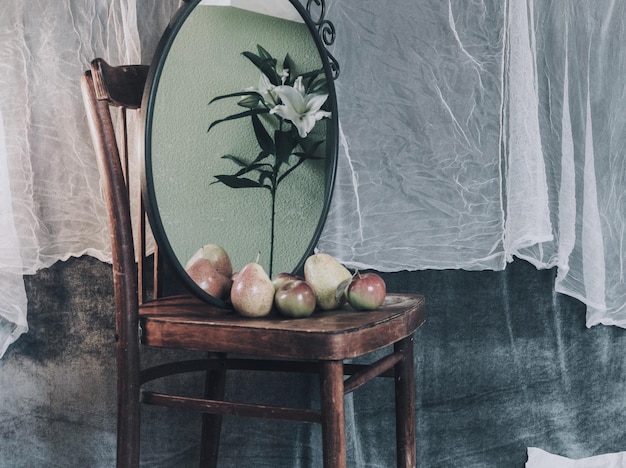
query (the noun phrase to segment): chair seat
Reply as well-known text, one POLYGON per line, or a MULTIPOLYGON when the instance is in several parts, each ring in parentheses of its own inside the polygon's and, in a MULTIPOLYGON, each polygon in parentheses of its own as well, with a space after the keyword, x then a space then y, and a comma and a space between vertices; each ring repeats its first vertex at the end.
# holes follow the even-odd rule
POLYGON ((354 358, 381 348, 409 336, 425 321, 424 298, 418 295, 402 294, 388 294, 383 305, 375 311, 356 311, 348 306, 332 311, 316 311, 311 317, 296 319, 287 319, 276 314, 256 319, 239 316, 235 311, 217 308, 190 295, 183 295, 160 298, 140 306, 139 312, 143 343, 150 346, 265 356, 288 359, 323 360, 340 360, 354 358))

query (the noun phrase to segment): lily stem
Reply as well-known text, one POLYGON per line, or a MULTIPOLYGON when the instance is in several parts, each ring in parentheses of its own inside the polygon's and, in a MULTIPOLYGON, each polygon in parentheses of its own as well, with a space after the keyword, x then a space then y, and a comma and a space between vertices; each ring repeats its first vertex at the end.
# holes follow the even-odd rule
POLYGON ((275 230, 275 225, 276 203, 276 186, 271 191, 271 218, 270 245, 269 266, 269 270, 268 268, 270 278, 272 277, 273 273, 274 244, 275 230))

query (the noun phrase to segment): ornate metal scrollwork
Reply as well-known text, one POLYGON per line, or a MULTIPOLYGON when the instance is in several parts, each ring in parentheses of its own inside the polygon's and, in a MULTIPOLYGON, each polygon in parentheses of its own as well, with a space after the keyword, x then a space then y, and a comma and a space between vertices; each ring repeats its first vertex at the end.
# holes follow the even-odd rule
POLYGON ((330 67, 333 79, 337 79, 339 75, 340 69, 338 62, 328 49, 334 42, 336 37, 336 32, 334 24, 325 18, 326 14, 326 7, 325 0, 306 0, 306 10, 312 22, 315 26, 319 36, 325 47, 329 59, 330 67))

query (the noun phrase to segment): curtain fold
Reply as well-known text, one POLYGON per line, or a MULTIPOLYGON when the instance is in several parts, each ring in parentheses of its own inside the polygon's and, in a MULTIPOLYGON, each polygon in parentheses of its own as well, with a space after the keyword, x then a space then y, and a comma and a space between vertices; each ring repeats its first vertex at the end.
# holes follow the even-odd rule
POLYGON ((6 264, 0 271, 0 285, 2 285, 3 300, 0 306, 0 356, 4 354, 9 345, 17 339, 20 335, 28 330, 26 315, 27 301, 22 274, 20 248, 19 238, 15 229, 14 214, 11 202, 10 181, 7 160, 7 151, 2 114, 0 111, 0 230, 3 234, 3 241, 0 247, 0 256, 6 264))
MULTIPOLYGON (((0 191, 0 289, 3 299, 0 309, 0 354, 27 328, 27 305, 22 275, 31 274, 60 260, 87 254, 104 261, 110 261, 110 246, 105 208, 100 193, 99 177, 84 113, 79 86, 80 75, 94 57, 101 57, 113 64, 141 63, 142 45, 139 31, 141 27, 151 31, 147 36, 160 35, 177 6, 177 1, 141 2, 142 20, 138 25, 137 0, 65 0, 61 2, 45 0, 4 0, 0 7, 0 137, 0 176, 2 184, 0 191)), ((156 43, 147 48, 151 54, 156 43)))
MULTIPOLYGON (((623 105, 626 86, 626 58, 619 46, 625 39, 623 24, 626 1, 603 0, 595 3, 560 3, 528 0, 526 10, 532 35, 536 38, 530 47, 536 75, 535 84, 539 98, 536 103, 539 113, 541 150, 548 181, 547 205, 552 223, 552 239, 518 250, 514 254, 530 261, 540 268, 558 267, 555 290, 579 299, 587 304, 587 326, 603 324, 626 327, 626 280, 624 276, 626 261, 626 165, 623 160, 626 140, 626 110, 623 105)), ((528 186, 518 183, 514 190, 519 193, 528 190, 528 186)), ((509 210, 508 218, 524 214, 509 210)), ((510 160, 519 155, 511 151, 510 160)))
POLYGON ((336 84, 343 137, 337 181, 329 218, 319 246, 351 266, 385 271, 460 268, 474 270, 504 268, 506 262, 503 246, 504 217, 501 136, 502 126, 503 62, 505 9, 502 2, 416 2, 412 0, 398 0, 391 9, 377 2, 332 2, 328 15, 337 23, 338 38, 333 51, 341 66, 341 74, 336 84))
POLYGON ((555 289, 587 304, 587 325, 605 324, 626 327, 626 208, 625 127, 626 55, 619 50, 624 41, 624 0, 601 0, 597 2, 552 2, 545 0, 465 2, 458 0, 439 2, 398 1, 391 9, 374 2, 335 2, 329 10, 341 34, 333 50, 343 68, 337 85, 342 133, 338 179, 329 219, 318 248, 334 255, 349 266, 387 271, 435 269, 504 269, 515 257, 527 260, 538 268, 558 268, 555 289))

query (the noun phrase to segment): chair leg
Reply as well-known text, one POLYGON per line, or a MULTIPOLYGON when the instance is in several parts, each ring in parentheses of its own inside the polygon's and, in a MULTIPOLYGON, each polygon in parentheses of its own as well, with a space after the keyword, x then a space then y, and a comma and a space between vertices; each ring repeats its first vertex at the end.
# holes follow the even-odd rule
POLYGON ((397 463, 397 468, 416 468, 416 462, 415 413, 415 388, 414 379, 413 336, 409 336, 394 345, 395 351, 402 353, 405 357, 395 366, 396 425, 397 463))
MULTIPOLYGON (((203 414, 202 419, 201 453, 199 467, 202 468, 213 468, 217 467, 222 421, 222 416, 215 414, 203 414)), ((220 400, 224 398, 226 369, 210 369, 206 371, 205 380, 205 386, 204 397, 208 399, 220 400)), ((206 359, 213 360, 217 360, 225 358, 225 354, 209 353, 206 359)))
POLYGON ((117 344, 118 363, 117 380, 117 468, 138 468, 140 461, 140 395, 138 344, 131 342, 125 351, 121 338, 117 344))
POLYGON ((325 361, 321 363, 320 386, 323 454, 323 468, 346 468, 347 461, 346 454, 345 413, 344 402, 343 361, 325 361))

